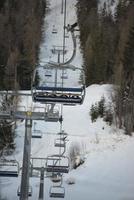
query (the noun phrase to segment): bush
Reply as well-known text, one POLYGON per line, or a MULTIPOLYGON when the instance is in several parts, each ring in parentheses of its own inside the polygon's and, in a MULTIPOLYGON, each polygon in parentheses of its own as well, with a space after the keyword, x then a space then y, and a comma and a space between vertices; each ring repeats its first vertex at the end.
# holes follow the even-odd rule
POLYGON ((103 118, 103 120, 109 124, 110 125, 112 124, 113 120, 113 114, 112 109, 109 105, 109 108, 106 108, 105 104, 105 100, 104 95, 98 103, 95 103, 95 105, 92 104, 90 111, 91 121, 94 122, 95 122, 98 117, 103 118))
POLYGON ((14 139, 14 135, 12 131, 12 125, 7 125, 7 123, 8 122, 4 121, 2 123, 1 121, 0 128, 0 150, 5 149, 7 155, 10 155, 15 148, 14 139))
POLYGON ((93 105, 93 103, 90 110, 91 121, 94 122, 95 122, 99 115, 98 108, 97 104, 93 105))
POLYGON ((69 156, 71 164, 71 168, 74 169, 75 169, 80 166, 80 165, 84 163, 84 158, 82 158, 82 156, 80 154, 80 147, 79 143, 75 143, 77 142, 73 143, 70 147, 69 152, 69 156))
POLYGON ((100 117, 103 118, 104 117, 105 107, 105 100, 104 95, 98 103, 98 112, 100 117))
POLYGON ((104 117, 105 107, 105 100, 104 95, 98 103, 95 103, 95 105, 92 104, 90 111, 91 121, 94 122, 95 122, 98 117, 102 117, 100 118, 104 117))
POLYGON ((104 121, 108 123, 110 125, 112 125, 113 119, 113 114, 111 110, 109 109, 105 111, 105 115, 103 119, 104 119, 104 121))

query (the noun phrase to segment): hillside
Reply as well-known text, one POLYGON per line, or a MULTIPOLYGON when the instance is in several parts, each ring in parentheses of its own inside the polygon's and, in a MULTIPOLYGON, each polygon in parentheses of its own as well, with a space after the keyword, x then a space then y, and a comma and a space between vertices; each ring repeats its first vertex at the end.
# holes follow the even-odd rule
MULTIPOLYGON (((51 155, 60 154, 62 150, 53 145, 58 137, 61 130, 65 132, 67 137, 66 146, 64 155, 69 157, 69 174, 64 174, 61 185, 65 190, 65 200, 107 200, 132 200, 134 197, 134 179, 133 175, 134 163, 134 159, 133 155, 134 149, 134 144, 133 127, 131 130, 123 129, 124 125, 126 127, 126 120, 133 123, 132 113, 125 110, 122 101, 121 91, 125 88, 122 84, 124 76, 119 79, 117 84, 118 70, 122 73, 117 64, 117 50, 120 44, 126 45, 117 39, 122 32, 121 20, 124 24, 124 16, 122 13, 117 21, 113 18, 114 12, 108 14, 108 7, 104 7, 103 12, 99 11, 101 5, 94 0, 88 1, 67 0, 67 24, 74 24, 78 18, 80 31, 80 38, 78 31, 76 41, 77 43, 76 56, 71 64, 86 70, 86 93, 84 101, 82 105, 71 106, 56 104, 55 108, 63 115, 63 121, 61 125, 59 122, 46 122, 44 117, 43 120, 33 120, 32 135, 37 131, 42 134, 40 138, 32 138, 31 143, 31 148, 30 157, 43 158, 47 158, 51 155), (114 119, 111 124, 105 121, 103 117, 99 117, 93 122, 90 115, 91 107, 101 101, 103 96, 105 99, 105 108, 112 107, 114 119), (80 159, 83 162, 78 166, 73 167, 73 163, 79 163, 80 159), (117 88, 117 97, 115 98, 115 88, 117 88), (116 113, 116 108, 119 108, 119 112, 116 113), (119 31, 117 36, 115 29, 119 31), (125 124, 120 124, 120 120, 125 124)), ((46 62, 57 62, 57 55, 52 52, 55 46, 61 47, 63 44, 63 26, 64 22, 61 10, 61 1, 49 0, 42 25, 42 14, 39 25, 38 47, 37 56, 32 65, 33 69, 37 63, 42 65, 46 62)), ((15 159, 19 164, 19 177, 0 177, 0 199, 5 200, 16 200, 20 198, 17 195, 17 190, 21 183, 22 166, 25 130, 25 120, 18 120, 15 132, 15 149, 12 155, 2 157, 10 160, 15 159)), ((37 109, 39 112, 43 109, 44 115, 48 105, 32 101, 32 96, 20 96, 18 103, 18 111, 22 110, 27 113, 31 113, 37 109)), ((39 198, 40 176, 39 172, 35 170, 32 177, 30 177, 30 186, 32 186, 32 196, 27 199, 38 200, 39 198)), ((56 199, 50 197, 50 187, 57 185, 51 179, 51 175, 46 173, 44 184, 44 200, 56 199)), ((65 61, 72 55, 73 49, 72 40, 70 36, 66 38, 66 50, 65 61)), ((130 4, 125 7, 125 19, 128 20, 130 15, 130 11, 133 7, 133 1, 129 1, 132 5, 130 10, 130 4)), ((77 76, 67 73, 71 84, 73 84, 77 76)), ((128 92, 127 96, 133 95, 133 83, 129 88, 127 84, 128 92)), ((31 4, 37 2, 28 0, 20 9, 25 8, 27 3, 31 4)), ((41 166, 46 166, 45 162, 40 160, 35 163, 41 166)), ((24 34, 28 42, 33 40, 35 35, 31 38, 24 34)), ((24 89, 29 87, 30 78, 24 83, 28 84, 24 89)), ((36 27, 32 25, 29 33, 36 27)), ((28 46, 26 53, 32 46, 28 46)), ((111 8, 116 8, 115 3, 111 8)), ((22 75, 19 81, 23 81, 22 75)), ((32 93, 29 89, 26 93, 32 93)), ((129 106, 128 101, 124 105, 129 106)), ((133 112, 133 107, 129 108, 133 112)), ((63 59, 61 54, 59 58, 63 59)), ((35 10, 34 14, 38 14, 35 10)), ((120 3, 125 3, 121 0, 120 3)), ((42 72, 42 77, 45 75, 42 72)), ((120 11, 122 12, 122 5, 120 11)), ((29 66, 31 70, 31 65, 27 65, 29 66)), ((124 37, 127 39, 126 34, 124 37)), ((57 200, 62 198, 56 198, 57 200)), ((23 66, 26 67, 25 63, 23 66)))
POLYGON ((111 83, 117 85, 116 96, 114 100, 116 104, 116 108, 115 112, 119 120, 119 127, 125 127, 126 134, 130 135, 134 130, 134 120, 133 122, 134 114, 133 112, 134 108, 134 90, 133 86, 134 80, 134 56, 133 52, 134 44, 134 2, 125 0, 115 1, 99 1, 100 3, 98 5, 98 1, 91 0, 89 4, 87 0, 81 1, 78 0, 77 5, 78 11, 77 11, 80 28, 80 36, 81 44, 83 51, 84 64, 87 71, 86 80, 87 86, 96 83, 111 83))

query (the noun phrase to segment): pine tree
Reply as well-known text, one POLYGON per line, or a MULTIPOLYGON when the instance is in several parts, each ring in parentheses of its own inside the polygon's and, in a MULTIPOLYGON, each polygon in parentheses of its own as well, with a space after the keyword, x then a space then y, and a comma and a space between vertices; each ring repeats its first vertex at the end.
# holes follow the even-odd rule
POLYGON ((99 102, 98 105, 98 112, 101 118, 105 117, 104 116, 105 108, 105 100, 104 95, 99 102))
POLYGON ((130 73, 134 72, 134 26, 130 29, 129 34, 128 41, 125 48, 124 53, 124 61, 123 59, 124 69, 125 73, 130 73))
POLYGON ((90 111, 91 121, 94 122, 95 122, 99 115, 98 109, 98 105, 96 104, 94 105, 92 105, 90 111))

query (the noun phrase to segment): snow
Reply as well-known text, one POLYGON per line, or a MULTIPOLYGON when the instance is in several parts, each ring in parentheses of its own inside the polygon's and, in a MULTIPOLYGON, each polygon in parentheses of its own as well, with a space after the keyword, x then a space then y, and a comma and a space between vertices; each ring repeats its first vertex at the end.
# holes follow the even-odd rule
MULTIPOLYGON (((65 200, 73 200, 71 199, 84 200, 130 200, 134 200, 134 177, 133 173, 134 165, 134 137, 127 136, 123 134, 123 130, 119 129, 113 125, 111 127, 100 118, 93 124, 89 115, 90 108, 93 103, 98 102, 103 95, 109 103, 111 100, 111 95, 113 91, 112 85, 92 85, 86 88, 86 94, 84 102, 82 105, 72 106, 63 106, 63 128, 68 135, 67 150, 67 156, 72 145, 79 146, 81 156, 85 157, 85 162, 75 170, 72 170, 67 174, 63 176, 63 185, 65 188, 65 200), (68 186, 68 180, 72 180, 76 183, 68 186)), ((50 155, 59 153, 58 147, 54 147, 54 140, 59 137, 58 133, 60 129, 60 125, 59 122, 55 123, 42 121, 34 121, 36 124, 36 130, 40 130, 42 135, 41 139, 32 138, 32 144, 31 157, 42 157, 44 158, 50 155)), ((47 51, 54 45, 59 44, 58 41, 61 41, 61 37, 57 39, 57 35, 53 36, 51 33, 53 25, 58 20, 58 25, 56 27, 60 33, 62 21, 60 18, 56 18, 54 17, 60 15, 58 11, 61 1, 50 0, 50 6, 47 17, 45 18, 44 27, 48 29, 44 34, 44 39, 41 46, 40 55, 40 63, 48 62, 50 58, 56 61, 56 56, 52 57, 51 51, 47 51)), ((3 198, 10 200, 17 200, 17 190, 20 185, 21 177, 21 171, 18 178, 0 178, 0 192, 3 198)), ((9 159, 16 159, 22 167, 22 161, 24 140, 25 126, 25 122, 18 121, 17 123, 15 143, 16 143, 16 149, 12 156, 9 156, 9 159)), ((19 110, 33 110, 38 109, 40 110, 45 109, 43 104, 34 104, 30 96, 21 98, 19 110)), ((68 0, 68 7, 67 11, 68 17, 68 23, 74 23, 76 20, 75 8, 76 0, 68 0)), ((39 189, 39 177, 33 177, 29 179, 32 187, 33 195, 28 198, 34 200, 38 199, 39 189)), ((45 179, 44 191, 44 199, 49 200, 49 188, 53 185, 50 179, 45 179)), ((78 43, 77 55, 72 63, 80 67, 82 64, 82 58, 79 47, 79 40, 78 43)), ((68 44, 71 50, 71 42, 68 42, 68 44)), ((37 162, 38 166, 43 163, 37 162)), ((33 125, 33 133, 35 128, 33 125)))
MULTIPOLYGON (((111 127, 106 124, 102 119, 98 119, 95 123, 92 123, 89 114, 89 110, 92 103, 100 100, 103 95, 109 100, 110 96, 109 91, 113 90, 111 85, 93 85, 87 88, 86 97, 83 105, 72 107, 64 107, 64 123, 63 127, 68 134, 68 139, 67 146, 68 152, 70 147, 73 143, 79 145, 81 154, 84 155, 86 159, 84 164, 79 167, 75 170, 70 171, 67 175, 64 176, 63 182, 65 189, 65 200, 78 199, 89 200, 89 196, 93 200, 103 199, 118 200, 127 199, 125 200, 133 199, 134 195, 134 178, 133 176, 134 160, 133 154, 134 150, 134 137, 131 137, 124 135, 122 130, 119 130, 113 126, 111 127), (67 180, 71 179, 75 180, 75 184, 71 185, 67 185, 67 180)), ((41 122, 36 122, 37 126, 36 128, 41 130, 43 135, 41 139, 32 138, 32 157, 45 157, 59 151, 54 146, 54 139, 59 137, 55 136, 59 131, 59 123, 41 122)), ((20 184, 21 175, 19 178, 1 178, 0 185, 2 196, 7 198, 8 200, 17 199, 17 189, 20 184)), ((16 149, 12 158, 16 158, 21 166, 24 134, 24 122, 18 122, 18 127, 16 131, 17 136, 16 139, 16 149)), ((33 189, 33 196, 28 199, 38 199, 39 185, 39 178, 30 178, 30 184, 33 189)), ((45 199, 49 199, 49 189, 52 183, 49 179, 45 179, 45 199)))
POLYGON ((99 0, 98 9, 100 12, 104 7, 104 3, 106 6, 106 10, 109 12, 107 13, 111 13, 114 17, 114 14, 116 10, 116 8, 118 4, 119 0, 99 0))

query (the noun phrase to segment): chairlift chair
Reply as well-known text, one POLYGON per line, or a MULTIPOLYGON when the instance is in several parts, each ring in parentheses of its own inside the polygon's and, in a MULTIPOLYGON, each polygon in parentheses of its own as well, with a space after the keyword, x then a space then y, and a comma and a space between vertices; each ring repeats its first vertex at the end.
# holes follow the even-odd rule
POLYGON ((53 198, 64 198, 65 196, 65 188, 60 186, 51 186, 49 192, 49 196, 53 198))
POLYGON ((46 120, 44 121, 51 122, 58 122, 59 120, 59 116, 60 118, 59 113, 59 107, 56 107, 55 109, 55 107, 51 109, 50 106, 48 106, 45 113, 46 120))
POLYGON ((53 25, 52 34, 57 34, 57 28, 56 30, 55 25, 53 25))
POLYGON ((51 77, 52 75, 52 71, 50 70, 46 70, 45 75, 47 77, 51 77))
POLYGON ((69 36, 66 32, 65 37, 65 38, 69 38, 69 36))
POLYGON ((7 177, 18 177, 19 173, 19 163, 15 160, 7 160, 3 159, 5 160, 0 160, 0 176, 7 177))
POLYGON ((65 148, 66 144, 65 140, 64 140, 61 138, 57 138, 55 141, 54 146, 57 147, 61 147, 65 148))
POLYGON ((46 170, 47 172, 60 173, 68 173, 69 171, 69 161, 68 157, 59 155, 51 155, 53 156, 49 156, 47 159, 46 166, 46 170))
POLYGON ((83 76, 81 76, 82 70, 74 67, 75 68, 70 68, 66 67, 68 74, 74 74, 74 77, 76 77, 76 80, 68 77, 68 79, 64 80, 63 79, 61 76, 63 70, 63 66, 61 67, 59 67, 47 64, 43 67, 39 67, 36 69, 35 70, 33 78, 32 87, 32 97, 34 102, 38 102, 46 104, 57 103, 68 105, 71 105, 82 104, 85 96, 85 86, 82 78, 81 77, 85 77, 83 76), (47 68, 51 68, 52 72, 53 70, 53 75, 49 81, 47 77, 42 77, 42 72, 43 70, 45 74, 46 69, 49 69, 47 68), (80 78, 81 78, 81 83, 78 82, 80 82, 80 78), (76 81, 76 83, 72 83, 75 82, 76 81), (78 72, 79 70, 79 74, 78 72))
POLYGON ((34 130, 32 133, 32 138, 42 138, 42 132, 39 130, 34 130))
POLYGON ((61 79, 68 79, 68 76, 66 71, 63 71, 61 75, 61 79))
POLYGON ((58 131, 57 135, 62 135, 63 137, 67 137, 68 134, 63 130, 59 132, 58 131))

